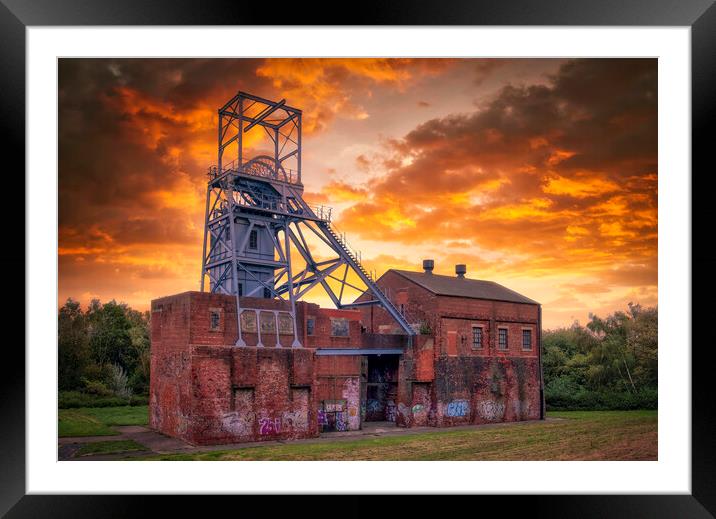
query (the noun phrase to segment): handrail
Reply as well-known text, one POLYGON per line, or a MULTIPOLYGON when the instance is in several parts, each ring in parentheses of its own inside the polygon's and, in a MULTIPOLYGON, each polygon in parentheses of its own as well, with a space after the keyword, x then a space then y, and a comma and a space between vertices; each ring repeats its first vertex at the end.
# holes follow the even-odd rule
MULTIPOLYGON (((276 172, 271 175, 263 175, 258 173, 253 169, 245 167, 250 161, 244 162, 241 167, 237 167, 238 159, 235 159, 221 167, 221 174, 222 174, 228 171, 233 171, 261 178, 271 178, 271 179, 292 184, 300 184, 298 177, 298 171, 281 166, 281 170, 286 173, 286 180, 282 179, 280 175, 276 172)), ((208 173, 210 180, 214 180, 220 176, 217 165, 214 164, 209 166, 208 173)))

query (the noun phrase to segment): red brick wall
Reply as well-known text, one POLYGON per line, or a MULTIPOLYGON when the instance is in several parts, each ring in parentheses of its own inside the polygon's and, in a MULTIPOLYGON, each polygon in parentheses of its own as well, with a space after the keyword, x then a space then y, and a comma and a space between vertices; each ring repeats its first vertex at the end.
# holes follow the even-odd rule
MULTIPOLYGON (((431 330, 430 343, 421 335, 415 338, 413 350, 405 354, 401 363, 397 424, 404 426, 431 425, 440 427, 466 423, 479 423, 536 419, 540 418, 539 328, 538 305, 445 296, 437 296, 393 272, 387 272, 378 282, 385 289, 393 302, 405 304, 408 317, 427 323, 431 330), (500 351, 497 347, 498 327, 508 327, 508 349, 500 351), (482 327, 482 349, 472 348, 472 325, 482 327), (531 328, 531 350, 522 350, 522 328, 531 328)), ((370 330, 394 323, 386 312, 378 307, 371 309, 367 307, 362 309, 363 324, 370 330)))
MULTIPOLYGON (((387 271, 378 281, 378 285, 385 291, 392 302, 398 307, 401 303, 405 305, 406 318, 412 323, 424 322, 433 329, 437 312, 437 300, 436 296, 402 276, 392 271, 387 271)), ((397 324, 387 312, 378 306, 374 305, 367 307, 361 307, 361 318, 363 326, 370 332, 393 333, 404 333, 397 324)), ((361 301, 373 299, 366 295, 357 299, 361 301)))
POLYGON ((152 331, 150 387, 150 426, 164 433, 197 444, 204 444, 313 437, 318 434, 316 414, 314 352, 305 348, 276 348, 234 347, 237 331, 234 297, 195 292, 189 292, 152 301, 152 331), (209 317, 211 309, 222 311, 222 320, 218 330, 212 332, 209 317))

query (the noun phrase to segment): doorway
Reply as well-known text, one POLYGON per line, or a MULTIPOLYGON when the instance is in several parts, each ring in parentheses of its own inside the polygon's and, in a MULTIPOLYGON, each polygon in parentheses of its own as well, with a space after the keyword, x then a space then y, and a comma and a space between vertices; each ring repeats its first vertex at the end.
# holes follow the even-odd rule
POLYGON ((398 388, 398 369, 399 355, 388 354, 384 355, 367 355, 367 371, 365 413, 365 422, 390 422, 395 423, 397 394, 398 388))

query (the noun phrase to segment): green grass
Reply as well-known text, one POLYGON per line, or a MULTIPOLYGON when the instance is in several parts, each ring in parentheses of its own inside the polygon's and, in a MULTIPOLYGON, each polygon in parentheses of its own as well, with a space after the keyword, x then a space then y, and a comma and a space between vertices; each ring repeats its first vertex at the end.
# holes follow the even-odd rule
POLYGON ((84 444, 77 452, 74 456, 82 456, 102 454, 110 454, 145 450, 147 448, 133 440, 119 440, 117 441, 101 441, 84 444))
POLYGON ((657 460, 657 411, 606 411, 552 412, 547 415, 558 420, 534 423, 515 423, 465 430, 442 429, 423 433, 400 436, 387 436, 315 443, 290 443, 279 445, 249 447, 238 450, 224 450, 156 456, 142 459, 157 460, 657 460))
POLYGON ((109 436, 119 434, 110 426, 121 425, 146 425, 148 420, 148 406, 126 406, 122 407, 59 409, 59 437, 102 436, 109 436))

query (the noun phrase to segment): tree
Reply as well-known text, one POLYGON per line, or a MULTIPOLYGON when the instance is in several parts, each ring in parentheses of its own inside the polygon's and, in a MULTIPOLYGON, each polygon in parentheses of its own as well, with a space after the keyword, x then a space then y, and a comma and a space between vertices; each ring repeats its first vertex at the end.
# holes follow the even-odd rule
POLYGON ((73 389, 81 386, 81 379, 90 360, 89 343, 85 318, 78 302, 68 298, 64 305, 60 308, 58 316, 58 377, 60 389, 73 389))
POLYGON ((135 351, 132 347, 129 331, 132 325, 127 315, 129 308, 124 304, 119 304, 113 300, 103 305, 94 299, 90 304, 87 314, 89 325, 89 337, 90 347, 93 359, 98 365, 116 364, 128 371, 133 371, 136 363, 135 351))

